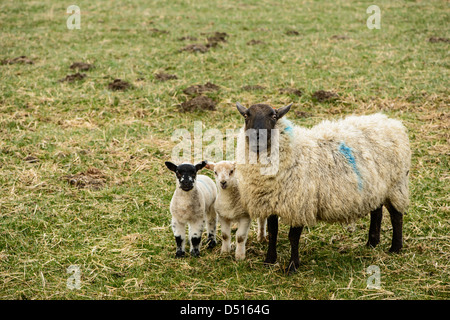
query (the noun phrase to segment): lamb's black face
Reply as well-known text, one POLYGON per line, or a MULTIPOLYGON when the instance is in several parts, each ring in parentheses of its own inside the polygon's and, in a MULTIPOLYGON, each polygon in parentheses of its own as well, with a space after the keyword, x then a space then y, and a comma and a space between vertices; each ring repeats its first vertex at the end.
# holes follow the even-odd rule
POLYGON ((180 188, 185 191, 189 191, 193 189, 195 181, 197 175, 197 171, 201 169, 206 165, 206 161, 202 161, 201 163, 194 165, 186 163, 177 166, 170 162, 165 162, 166 166, 172 171, 175 172, 177 179, 178 179, 180 188))
POLYGON ((177 167, 176 174, 181 189, 185 191, 189 191, 193 188, 197 173, 195 169, 194 165, 188 164, 182 164, 177 167))

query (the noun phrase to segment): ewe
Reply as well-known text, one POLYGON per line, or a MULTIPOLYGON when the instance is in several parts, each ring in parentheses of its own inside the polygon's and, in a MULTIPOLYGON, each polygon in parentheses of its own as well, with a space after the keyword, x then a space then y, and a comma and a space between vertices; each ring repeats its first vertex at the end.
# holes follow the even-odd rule
POLYGON ((403 216, 409 204, 408 177, 411 155, 407 132, 402 123, 380 114, 365 116, 350 116, 342 120, 334 121, 324 121, 310 129, 295 126, 283 117, 289 110, 291 105, 276 109, 264 104, 253 105, 248 109, 237 103, 237 109, 245 119, 245 124, 238 140, 237 157, 238 155, 237 174, 242 204, 252 218, 268 218, 269 244, 265 263, 275 263, 277 257, 276 246, 278 227, 278 217, 290 225, 289 238, 291 246, 291 255, 288 271, 294 271, 299 267, 298 246, 300 235, 304 226, 310 226, 319 221, 348 223, 371 213, 368 245, 374 247, 379 243, 382 215, 382 205, 386 206, 390 214, 393 231, 392 245, 389 252, 399 252, 402 247, 402 230, 403 216), (272 164, 270 159, 278 159, 277 172, 273 174, 264 174, 264 168, 272 164), (250 129, 256 129, 256 143, 245 133, 250 129), (255 164, 249 164, 247 160, 256 153, 258 160, 255 164), (277 139, 275 145, 271 145, 272 128, 277 139))

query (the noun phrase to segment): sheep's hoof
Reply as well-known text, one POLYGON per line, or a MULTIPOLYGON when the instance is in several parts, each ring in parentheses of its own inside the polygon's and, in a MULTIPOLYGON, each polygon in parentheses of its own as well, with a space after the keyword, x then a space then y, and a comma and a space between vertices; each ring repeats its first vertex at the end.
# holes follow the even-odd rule
POLYGON ((217 243, 215 240, 211 239, 208 244, 208 248, 207 246, 208 249, 214 249, 212 248, 216 247, 217 243))
POLYGON ((276 262, 276 257, 268 257, 264 260, 264 264, 268 266, 270 265, 274 265, 276 262))
POLYGON ((197 249, 195 249, 190 252, 190 253, 192 257, 199 257, 200 255, 200 251, 197 249))
POLYGON ((290 261, 289 266, 284 270, 286 275, 292 275, 296 273, 299 267, 299 262, 290 261))
POLYGON ((375 248, 377 244, 376 242, 375 244, 370 242, 369 240, 366 244, 366 247, 369 248, 375 248))
POLYGON ((399 254, 402 248, 400 245, 400 247, 396 247, 392 246, 389 250, 389 253, 392 253, 399 254))
POLYGON ((177 258, 181 258, 185 257, 185 252, 180 250, 181 251, 176 251, 176 253, 175 257, 177 258))

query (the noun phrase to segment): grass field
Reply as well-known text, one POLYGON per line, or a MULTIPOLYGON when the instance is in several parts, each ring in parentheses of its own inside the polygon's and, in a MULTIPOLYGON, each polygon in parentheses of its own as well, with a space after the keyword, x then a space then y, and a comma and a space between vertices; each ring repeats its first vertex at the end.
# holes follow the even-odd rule
POLYGON ((0 65, 0 299, 448 299, 450 295, 450 190, 449 157, 450 153, 449 38, 450 7, 447 1, 282 1, 264 0, 228 1, 94 1, 78 0, 74 3, 55 1, 1 1, 0 5, 0 61, 26 55, 34 64, 16 63, 0 65), (200 258, 175 259, 175 243, 170 225, 169 205, 176 179, 164 166, 177 142, 170 140, 175 129, 184 128, 193 133, 193 121, 202 121, 203 129, 216 128, 222 131, 239 128, 243 123, 234 106, 236 100, 245 105, 262 102, 278 107, 293 102, 288 118, 297 124, 309 127, 325 119, 335 119, 348 114, 368 114, 381 111, 404 122, 409 131, 413 155, 410 177, 411 207, 404 219, 404 249, 400 255, 387 254, 393 231, 386 211, 383 218, 381 244, 375 249, 366 248, 369 216, 350 227, 322 223, 304 230, 300 242, 301 270, 289 277, 282 272, 289 258, 288 226, 280 225, 277 266, 263 266, 266 245, 257 242, 254 223, 248 240, 246 261, 236 262, 233 255, 220 255, 220 245, 211 251, 203 250, 200 258), (192 97, 182 92, 186 87, 211 82, 221 88, 204 94, 217 103, 216 110, 180 111, 179 105, 192 97), (212 32, 225 32, 229 37, 204 53, 179 50, 192 43, 204 44, 212 32), (81 81, 58 81, 78 71, 68 68, 79 61, 95 65, 81 81), (68 30, 66 9, 71 4, 81 7, 81 29, 68 30), (368 29, 366 8, 374 3, 381 8, 381 29, 368 29), (366 289, 369 265, 380 267, 381 289, 366 289), (79 266, 81 288, 72 290, 67 287, 69 265, 79 266), (113 91, 107 86, 116 78, 132 84, 127 91, 113 91), (324 101, 313 98, 318 89, 336 93, 338 98, 324 101), (161 83, 155 75, 161 71, 178 77, 161 83), (302 95, 280 92, 283 87, 301 89, 302 95), (263 87, 257 90, 245 90, 246 85, 263 87), (188 36, 198 40, 179 40, 188 36))

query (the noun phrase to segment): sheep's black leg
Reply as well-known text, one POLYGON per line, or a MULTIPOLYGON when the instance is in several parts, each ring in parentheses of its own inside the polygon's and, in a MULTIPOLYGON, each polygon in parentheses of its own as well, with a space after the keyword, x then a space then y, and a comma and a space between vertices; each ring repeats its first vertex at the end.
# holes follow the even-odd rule
POLYGON ((290 260, 289 265, 286 271, 288 273, 292 273, 296 271, 300 264, 299 259, 299 241, 300 237, 303 227, 291 227, 289 233, 289 239, 291 247, 291 256, 290 260))
POLYGON ((200 254, 199 248, 201 240, 201 237, 191 237, 191 250, 190 252, 193 257, 198 257, 200 254))
POLYGON ((176 257, 179 258, 184 257, 185 255, 184 248, 183 250, 183 246, 184 238, 183 240, 181 236, 175 236, 176 244, 176 257))
POLYGON ((366 245, 369 247, 376 247, 377 244, 379 244, 380 240, 381 225, 382 217, 382 206, 383 208, 382 204, 380 207, 370 213, 371 216, 370 221, 369 233, 369 237, 368 241, 366 245))
POLYGON ((212 249, 216 246, 217 242, 216 243, 215 235, 210 233, 211 234, 208 234, 207 242, 208 244, 208 249, 212 249))
POLYGON ((399 253, 403 246, 402 234, 403 224, 403 214, 396 209, 391 203, 387 207, 390 214, 391 221, 393 229, 393 235, 391 249, 390 247, 389 252, 395 253, 399 253))
POLYGON ((276 247, 277 243, 278 225, 278 216, 274 215, 272 215, 268 217, 267 221, 269 238, 268 249, 265 261, 263 261, 267 264, 273 264, 276 262, 277 256, 276 247))

